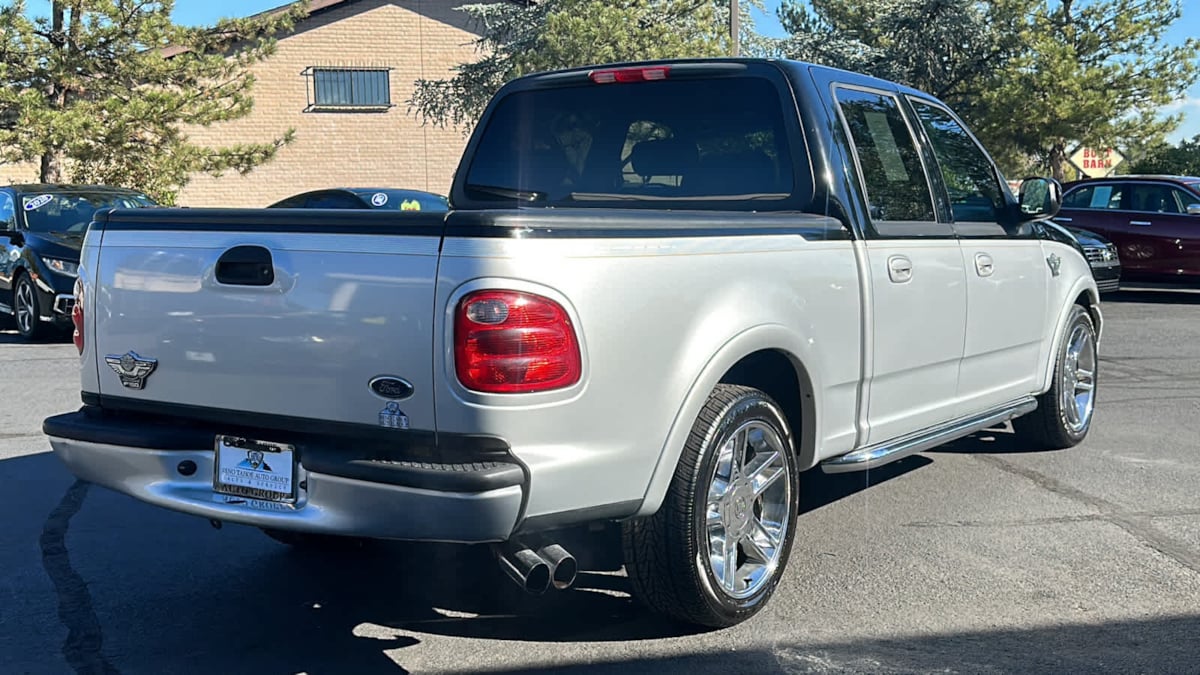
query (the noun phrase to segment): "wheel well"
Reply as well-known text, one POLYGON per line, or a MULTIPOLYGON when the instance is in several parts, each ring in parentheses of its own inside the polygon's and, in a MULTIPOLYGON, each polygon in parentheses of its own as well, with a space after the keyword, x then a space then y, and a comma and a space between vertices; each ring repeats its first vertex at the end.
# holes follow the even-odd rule
POLYGON ((17 284, 23 275, 27 273, 24 267, 17 267, 14 271, 10 283, 8 302, 10 309, 12 309, 15 316, 15 306, 16 290, 17 284))
POLYGON ((1100 329, 1100 317, 1095 306, 1096 301, 1088 291, 1083 291, 1075 300, 1075 304, 1079 305, 1087 311, 1098 332, 1100 329))
POLYGON ((776 401, 781 407, 794 437, 798 459, 802 471, 811 464, 815 455, 815 405, 811 381, 802 364, 787 353, 777 350, 762 350, 743 357, 724 374, 720 381, 724 384, 735 384, 759 389, 776 401))

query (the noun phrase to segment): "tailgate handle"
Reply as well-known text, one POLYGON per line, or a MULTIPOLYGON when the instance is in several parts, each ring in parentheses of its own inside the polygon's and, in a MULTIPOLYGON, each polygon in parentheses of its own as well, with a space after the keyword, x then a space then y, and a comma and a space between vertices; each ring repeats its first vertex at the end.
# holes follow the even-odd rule
POLYGON ((260 246, 243 245, 229 249, 218 259, 215 272, 216 280, 221 283, 231 285, 268 286, 274 282, 274 268, 270 251, 260 246))

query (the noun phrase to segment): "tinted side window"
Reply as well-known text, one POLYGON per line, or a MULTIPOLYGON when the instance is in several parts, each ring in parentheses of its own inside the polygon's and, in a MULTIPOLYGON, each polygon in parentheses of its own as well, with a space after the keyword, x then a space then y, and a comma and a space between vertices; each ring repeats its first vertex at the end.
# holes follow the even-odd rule
POLYGON ((1181 213, 1182 211, 1177 204, 1172 188, 1166 185, 1149 183, 1135 183, 1130 186, 1131 209, 1135 211, 1161 213, 1181 213))
POLYGON ((1200 196, 1198 196, 1185 190, 1175 188, 1171 188, 1177 200, 1181 213, 1186 213, 1188 205, 1196 204, 1200 204, 1200 196))
POLYGON ((11 194, 6 192, 0 192, 0 230, 15 229, 15 206, 13 198, 11 194))
POLYGON ((843 89, 837 91, 837 98, 855 149, 873 223, 879 234, 895 236, 926 234, 941 229, 915 226, 913 222, 930 222, 935 220, 931 193, 915 142, 894 97, 877 93, 843 89), (886 221, 899 221, 889 226, 886 221))
POLYGON ((367 207, 358 199, 339 194, 323 194, 310 196, 306 202, 306 208, 329 209, 362 209, 367 207))
POLYGON ((1063 208, 1084 209, 1120 209, 1124 190, 1121 185, 1103 184, 1085 186, 1073 191, 1064 198, 1063 208))
POLYGON ((948 111, 923 101, 912 100, 912 104, 931 142, 950 200, 954 220, 958 222, 996 222, 1005 204, 1001 185, 990 161, 966 130, 948 111))
POLYGON ((269 208, 303 208, 307 196, 301 195, 288 198, 273 205, 269 208))

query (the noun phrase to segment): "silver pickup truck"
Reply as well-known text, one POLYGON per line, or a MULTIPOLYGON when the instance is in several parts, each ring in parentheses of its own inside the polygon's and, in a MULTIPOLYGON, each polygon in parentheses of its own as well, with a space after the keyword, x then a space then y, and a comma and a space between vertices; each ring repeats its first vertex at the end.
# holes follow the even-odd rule
POLYGON ((597 66, 523 77, 498 91, 470 138, 452 186, 448 214, 282 209, 104 210, 87 231, 74 311, 84 406, 43 422, 53 450, 78 477, 169 509, 213 520, 255 526, 292 543, 344 536, 491 545, 509 576, 534 593, 571 586, 579 564, 561 534, 602 524, 618 529, 633 592, 652 609, 696 625, 729 626, 760 612, 781 580, 798 529, 799 473, 863 471, 1009 420, 1028 447, 1067 448, 1085 439, 1093 417, 1101 317, 1096 285, 1081 250, 1042 225, 1059 207, 1058 183, 1031 177, 1015 198, 986 152, 950 108, 922 92, 841 70, 784 60, 718 59, 597 66))

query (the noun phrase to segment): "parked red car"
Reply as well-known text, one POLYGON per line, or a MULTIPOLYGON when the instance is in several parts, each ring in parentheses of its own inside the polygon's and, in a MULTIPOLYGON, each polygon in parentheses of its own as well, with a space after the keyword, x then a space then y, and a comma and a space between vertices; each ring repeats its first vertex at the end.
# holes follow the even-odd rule
POLYGON ((1126 175, 1069 182, 1065 185, 1062 209, 1053 220, 1064 225, 1086 229, 1100 234, 1116 244, 1122 267, 1122 281, 1162 283, 1193 282, 1200 278, 1200 177, 1153 175, 1126 175))

